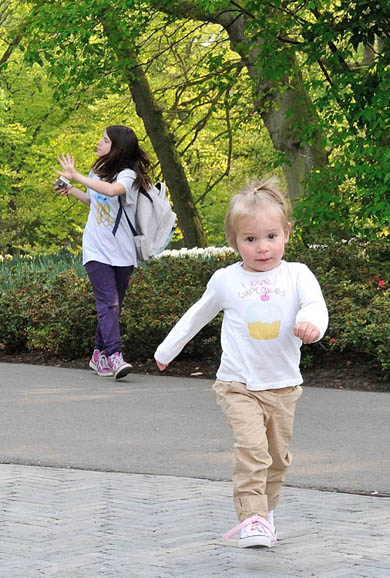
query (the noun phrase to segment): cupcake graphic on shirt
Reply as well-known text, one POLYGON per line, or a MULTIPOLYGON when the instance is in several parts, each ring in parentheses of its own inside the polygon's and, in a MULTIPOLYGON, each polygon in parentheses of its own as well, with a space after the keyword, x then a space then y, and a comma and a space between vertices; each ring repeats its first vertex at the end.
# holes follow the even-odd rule
POLYGON ((250 304, 247 309, 246 314, 246 319, 250 336, 255 339, 262 340, 274 339, 278 337, 280 329, 280 324, 281 314, 278 307, 270 303, 268 295, 261 295, 259 301, 250 304))

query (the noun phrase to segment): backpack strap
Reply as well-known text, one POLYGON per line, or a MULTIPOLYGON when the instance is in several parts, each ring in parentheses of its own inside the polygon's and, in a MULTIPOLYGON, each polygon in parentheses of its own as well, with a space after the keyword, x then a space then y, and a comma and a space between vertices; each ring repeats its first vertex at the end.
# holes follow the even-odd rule
MULTIPOLYGON (((137 236, 138 234, 135 228, 132 224, 122 204, 121 194, 118 197, 119 205, 119 209, 116 218, 112 233, 115 237, 117 231, 122 214, 123 212, 134 236, 137 236)), ((141 193, 149 199, 152 204, 153 200, 149 193, 142 187, 139 188, 139 193, 141 193)), ((158 185, 161 186, 159 182, 158 185)))
POLYGON ((115 235, 117 231, 122 214, 123 212, 125 216, 133 235, 137 237, 138 234, 136 230, 132 224, 122 204, 121 196, 119 194, 118 198, 119 204, 119 209, 116 218, 113 230, 112 229, 112 233, 115 237, 115 235))
MULTIPOLYGON (((140 194, 141 193, 149 199, 152 204, 153 204, 153 200, 149 193, 142 187, 140 187, 139 190, 140 194)), ((159 189, 161 188, 159 187, 158 187, 159 189)))

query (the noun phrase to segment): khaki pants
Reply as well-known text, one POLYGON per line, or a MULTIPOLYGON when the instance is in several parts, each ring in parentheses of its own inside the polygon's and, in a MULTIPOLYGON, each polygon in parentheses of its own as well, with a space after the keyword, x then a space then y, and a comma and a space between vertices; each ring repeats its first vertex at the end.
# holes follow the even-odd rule
POLYGON ((275 509, 279 498, 281 486, 284 481, 285 472, 291 463, 292 457, 288 450, 291 441, 296 402, 302 394, 302 388, 299 386, 261 391, 247 391, 245 384, 237 382, 226 382, 217 380, 213 387, 217 402, 224 413, 233 432, 235 463, 233 474, 233 494, 235 506, 240 522, 256 513, 267 519, 269 510, 275 509))

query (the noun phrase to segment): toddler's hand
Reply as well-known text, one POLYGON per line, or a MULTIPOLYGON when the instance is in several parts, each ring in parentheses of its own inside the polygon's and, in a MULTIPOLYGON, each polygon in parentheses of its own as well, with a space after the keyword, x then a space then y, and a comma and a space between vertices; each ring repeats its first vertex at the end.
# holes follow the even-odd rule
POLYGON ((317 340, 320 336, 320 332, 318 328, 313 324, 309 322, 303 321, 304 322, 299 322, 295 324, 294 329, 294 335, 298 337, 302 340, 304 344, 308 344, 312 343, 317 340))
POLYGON ((156 360, 155 359, 157 367, 160 371, 164 371, 168 366, 168 363, 167 365, 163 364, 156 360))

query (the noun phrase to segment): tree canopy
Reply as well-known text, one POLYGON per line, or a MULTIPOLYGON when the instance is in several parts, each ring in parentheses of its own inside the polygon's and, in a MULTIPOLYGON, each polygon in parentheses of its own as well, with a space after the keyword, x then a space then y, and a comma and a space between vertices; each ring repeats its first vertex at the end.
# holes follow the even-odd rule
POLYGON ((132 124, 155 161, 157 179, 162 175, 168 183, 186 245, 223 244, 223 217, 228 197, 250 177, 277 172, 288 191, 295 210, 297 229, 304 238, 388 235, 390 206, 387 201, 390 178, 389 116, 390 108, 390 6, 386 0, 324 1, 305 2, 244 0, 240 2, 201 0, 101 0, 94 2, 63 0, 34 0, 28 4, 2 3, 0 54, 0 129, 2 137, 0 180, 0 252, 54 251, 63 245, 77 251, 85 215, 82 209, 56 197, 52 189, 58 153, 69 150, 76 155, 80 169, 87 170, 93 161, 95 142, 108 123, 132 124))

